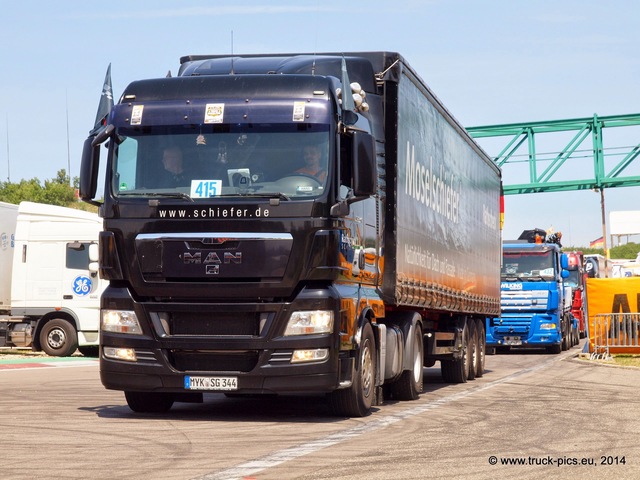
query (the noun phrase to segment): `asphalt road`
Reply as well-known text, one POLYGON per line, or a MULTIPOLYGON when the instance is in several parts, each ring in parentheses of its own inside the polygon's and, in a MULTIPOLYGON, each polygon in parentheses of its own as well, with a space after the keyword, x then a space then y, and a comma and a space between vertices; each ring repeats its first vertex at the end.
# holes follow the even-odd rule
POLYGON ((640 369, 602 366, 574 358, 580 350, 576 347, 559 355, 537 354, 502 354, 487 357, 487 372, 483 378, 459 385, 442 384, 438 368, 425 369, 425 389, 419 401, 387 403, 360 420, 331 417, 322 399, 312 397, 284 398, 227 398, 219 393, 206 396, 204 404, 176 404, 167 415, 143 415, 130 412, 121 392, 104 390, 99 380, 97 362, 80 358, 25 367, 0 361, 0 477, 10 479, 217 479, 240 478, 271 479, 493 479, 497 478, 542 479, 640 479, 640 369))

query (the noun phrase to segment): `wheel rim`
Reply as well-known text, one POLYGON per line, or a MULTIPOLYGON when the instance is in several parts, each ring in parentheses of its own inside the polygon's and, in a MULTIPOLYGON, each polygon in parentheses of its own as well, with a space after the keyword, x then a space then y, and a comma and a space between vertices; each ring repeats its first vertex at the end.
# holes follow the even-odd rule
POLYGON ((479 344, 479 349, 480 351, 478 352, 479 358, 479 363, 482 369, 484 367, 485 361, 486 341, 484 338, 480 337, 479 344))
POLYGON ((56 349, 63 347, 66 341, 66 337, 65 332, 61 329, 55 328, 50 331, 47 336, 47 342, 50 347, 56 349))
POLYGON ((416 335, 416 341, 414 347, 414 353, 413 374, 414 380, 417 384, 419 382, 421 377, 423 365, 423 356, 421 351, 420 346, 421 339, 416 335))
POLYGON ((468 372, 470 367, 471 355, 469 355, 471 349, 468 332, 465 328, 465 332, 463 333, 464 343, 463 353, 464 357, 463 366, 465 372, 468 372))
POLYGON ((362 354, 361 372, 362 380, 362 387, 365 397, 368 397, 370 395, 372 386, 373 366, 371 356, 371 352, 369 343, 367 342, 364 346, 362 354))
POLYGON ((478 363, 478 357, 479 353, 478 351, 477 344, 472 342, 470 342, 470 348, 471 348, 473 353, 472 354, 471 362, 468 368, 473 369, 478 363))

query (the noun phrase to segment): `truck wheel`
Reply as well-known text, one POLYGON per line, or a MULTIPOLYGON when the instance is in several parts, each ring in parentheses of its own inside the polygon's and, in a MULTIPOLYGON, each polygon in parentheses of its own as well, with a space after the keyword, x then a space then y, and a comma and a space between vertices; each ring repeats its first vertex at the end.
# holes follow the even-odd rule
POLYGON ((423 389, 423 354, 424 346, 422 336, 422 331, 419 324, 416 324, 412 342, 413 354, 412 369, 403 371, 399 379, 389 385, 389 391, 394 399, 405 401, 418 399, 423 389))
POLYGON ((355 417, 362 417, 368 414, 371 408, 375 394, 375 386, 377 358, 375 341, 371 325, 368 322, 363 328, 361 342, 356 363, 356 368, 352 385, 348 388, 334 391, 329 396, 329 405, 334 414, 342 416, 355 417))
POLYGON ((80 353, 84 356, 89 357, 98 357, 99 355, 99 347, 97 346, 79 346, 78 349, 80 353))
POLYGON ((467 321, 467 327, 469 330, 469 339, 468 343, 469 353, 469 361, 468 380, 474 380, 476 376, 476 366, 478 362, 478 351, 477 347, 478 339, 478 334, 476 326, 476 322, 473 320, 467 321))
POLYGON ((561 345, 557 344, 546 348, 549 353, 556 354, 560 354, 562 350, 561 345))
POLYGON ((466 383, 468 379, 470 357, 469 344, 469 330, 465 327, 463 331, 462 338, 463 344, 461 350, 461 357, 453 360, 441 360, 441 371, 444 382, 449 383, 466 383))
POLYGON ((168 393, 152 392, 147 392, 125 391, 125 397, 128 405, 131 410, 138 413, 164 413, 170 410, 174 402, 174 396, 168 393))
POLYGON ((45 323, 41 330, 39 338, 41 347, 44 352, 51 356, 65 357, 74 353, 78 346, 77 334, 74 327, 66 320, 55 318, 45 323))
POLYGON ((481 378, 484 374, 485 369, 486 353, 486 334, 483 321, 479 320, 476 325, 477 329, 476 357, 475 374, 476 378, 481 378))

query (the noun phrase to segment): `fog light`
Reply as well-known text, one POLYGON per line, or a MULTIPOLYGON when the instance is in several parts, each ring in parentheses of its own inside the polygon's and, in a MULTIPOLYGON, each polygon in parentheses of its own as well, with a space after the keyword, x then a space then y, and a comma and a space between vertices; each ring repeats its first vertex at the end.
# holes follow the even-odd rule
POLYGON ((311 349, 309 350, 295 350, 292 356, 291 363, 296 363, 315 362, 322 361, 327 359, 329 355, 329 349, 311 349))
POLYGON ((111 359, 118 360, 134 362, 138 360, 137 359, 134 349, 126 348, 103 347, 102 351, 104 356, 111 359))
POLYGON ((541 323, 539 328, 541 329, 548 330, 555 330, 557 327, 558 326, 554 323, 541 323))

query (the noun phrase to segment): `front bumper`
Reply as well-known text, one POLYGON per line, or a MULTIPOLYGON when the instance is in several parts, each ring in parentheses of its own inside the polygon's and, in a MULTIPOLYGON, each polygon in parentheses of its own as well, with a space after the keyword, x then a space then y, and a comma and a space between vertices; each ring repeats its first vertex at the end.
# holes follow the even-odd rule
POLYGON ((100 375, 103 385, 109 389, 133 391, 185 392, 184 376, 227 377, 237 378, 238 389, 233 393, 254 394, 283 394, 301 392, 331 392, 350 380, 353 367, 353 350, 339 351, 339 298, 334 289, 304 289, 293 302, 283 303, 143 303, 134 302, 127 291, 107 291, 103 297, 103 308, 131 309, 135 311, 143 330, 142 336, 101 331, 100 375), (325 309, 334 311, 334 329, 330 334, 284 336, 283 332, 292 310, 325 309), (293 352, 302 349, 327 349, 328 355, 325 360, 300 363, 291 363, 293 352), (110 348, 131 349, 135 354, 135 361, 126 361, 105 357, 106 347, 110 348))

